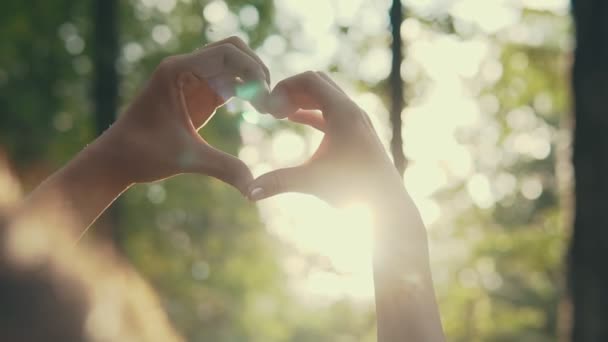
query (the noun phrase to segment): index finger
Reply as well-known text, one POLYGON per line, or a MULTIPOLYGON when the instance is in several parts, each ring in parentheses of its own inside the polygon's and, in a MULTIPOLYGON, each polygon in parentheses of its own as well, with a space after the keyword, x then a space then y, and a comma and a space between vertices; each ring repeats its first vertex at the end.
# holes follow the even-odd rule
POLYGON ((183 60, 184 65, 197 76, 207 81, 211 88, 215 91, 226 101, 235 95, 251 102, 259 109, 264 111, 262 100, 268 96, 269 90, 264 71, 263 65, 259 63, 249 55, 233 45, 229 43, 223 43, 202 50, 186 56, 183 60))
POLYGON ((240 38, 236 36, 232 36, 230 37, 207 45, 203 48, 210 48, 227 43, 231 44, 238 48, 248 55, 253 59, 260 64, 265 75, 265 79, 268 85, 270 85, 270 73, 268 68, 259 56, 240 38))
POLYGON ((273 115, 282 118, 286 117, 294 113, 300 109, 309 110, 320 110, 327 120, 342 120, 349 116, 348 113, 352 111, 352 102, 346 95, 339 91, 316 73, 309 71, 285 79, 278 83, 271 93, 269 102, 269 106, 273 115))

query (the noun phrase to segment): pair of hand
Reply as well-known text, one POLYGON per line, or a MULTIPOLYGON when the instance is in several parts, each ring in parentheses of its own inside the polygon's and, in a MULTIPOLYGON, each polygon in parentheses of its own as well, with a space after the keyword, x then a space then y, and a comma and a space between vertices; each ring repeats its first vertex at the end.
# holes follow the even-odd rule
POLYGON ((169 57, 160 64, 143 90, 129 108, 105 134, 105 145, 131 183, 148 182, 166 178, 181 173, 198 173, 213 176, 233 186, 252 200, 259 200, 283 192, 301 192, 315 195, 329 202, 336 202, 381 192, 395 186, 399 178, 384 150, 367 115, 326 74, 310 71, 282 80, 270 92, 270 77, 268 69, 257 55, 240 39, 231 37, 188 54, 169 57), (197 132, 213 115, 216 109, 235 96, 246 97, 258 111, 311 126, 325 133, 323 140, 315 154, 301 166, 272 171, 254 180, 249 169, 241 160, 209 145, 197 132))

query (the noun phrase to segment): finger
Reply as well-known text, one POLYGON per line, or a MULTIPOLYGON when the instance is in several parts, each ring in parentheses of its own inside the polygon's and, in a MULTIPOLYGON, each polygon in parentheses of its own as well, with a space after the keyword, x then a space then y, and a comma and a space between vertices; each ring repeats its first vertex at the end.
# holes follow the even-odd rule
POLYGON ((229 154, 217 149, 203 141, 201 141, 198 146, 197 160, 187 172, 195 173, 199 173, 211 176, 231 185, 241 192, 244 196, 248 196, 248 186, 254 180, 250 170, 243 161, 229 154))
POLYGON ((191 73, 187 73, 180 75, 178 82, 179 91, 180 111, 187 126, 195 132, 201 127, 212 117, 213 113, 209 113, 204 111, 190 111, 190 108, 204 108, 205 106, 210 104, 214 107, 218 107, 222 105, 223 101, 221 97, 217 94, 211 98, 207 97, 201 97, 200 93, 213 93, 213 92, 208 83, 201 80, 191 73))
POLYGON ((342 93, 336 89, 315 72, 309 71, 283 80, 277 84, 271 93, 269 103, 269 108, 272 114, 278 117, 283 118, 288 116, 300 109, 311 110, 321 110, 324 116, 328 121, 335 120, 340 121, 344 119, 348 116, 348 112, 352 110, 352 102, 342 93))
POLYGON ((318 111, 300 110, 288 116, 288 119, 291 121, 303 124, 308 125, 322 132, 325 132, 326 124, 325 120, 322 116, 318 111))
POLYGON ((321 71, 317 71, 317 74, 327 82, 335 88, 345 95, 346 95, 346 92, 333 80, 324 72, 321 71))
POLYGON ((283 193, 290 192, 310 193, 311 184, 314 184, 311 180, 311 173, 307 165, 300 166, 275 170, 262 175, 256 179, 249 185, 248 192, 249 199, 253 201, 257 201, 283 193))
POLYGON ((331 95, 337 92, 328 84, 324 81, 314 72, 309 71, 285 79, 279 82, 271 92, 269 107, 273 108, 273 114, 277 115, 283 118, 295 113, 298 109, 313 110, 324 110, 333 107, 337 94, 331 95))
MULTIPOLYGON (((324 72, 319 72, 316 73, 335 88, 345 95, 348 96, 344 90, 332 79, 324 72)), ((366 123, 372 127, 373 127, 371 120, 367 114, 362 110, 358 110, 357 112, 365 119, 366 123)))
POLYGON ((229 89, 234 89, 234 95, 240 98, 251 102, 253 106, 262 112, 267 112, 265 104, 270 92, 268 83, 264 82, 262 77, 264 71, 262 67, 264 65, 257 62, 248 55, 244 53, 239 49, 232 48, 232 45, 226 45, 227 49, 225 49, 223 57, 224 64, 223 66, 228 80, 232 80, 236 83, 229 89))
POLYGON ((235 36, 230 37, 207 45, 203 48, 210 48, 227 43, 231 44, 238 48, 248 55, 256 61, 261 65, 265 75, 265 80, 269 86, 271 81, 269 69, 258 55, 240 38, 235 36))
POLYGON ((214 91, 223 97, 225 101, 229 100, 232 96, 237 96, 246 100, 254 102, 257 100, 265 99, 269 94, 269 89, 268 85, 265 81, 266 77, 264 70, 264 66, 232 44, 224 43, 203 50, 192 55, 187 59, 188 67, 198 76, 206 80, 214 91))
MULTIPOLYGON (((319 111, 300 110, 288 116, 288 120, 295 122, 308 125, 313 127, 326 134, 326 122, 322 115, 317 112, 319 111)), ((311 161, 316 159, 327 150, 329 142, 326 135, 322 140, 320 144, 315 152, 308 161, 311 161)))

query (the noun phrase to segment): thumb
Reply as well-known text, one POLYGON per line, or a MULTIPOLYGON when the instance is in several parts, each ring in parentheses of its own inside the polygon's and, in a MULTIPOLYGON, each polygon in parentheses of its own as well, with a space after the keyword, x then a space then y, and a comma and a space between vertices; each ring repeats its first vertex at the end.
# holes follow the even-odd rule
POLYGON ((248 196, 250 200, 255 201, 261 200, 281 193, 292 192, 311 193, 312 175, 309 164, 300 166, 274 170, 260 176, 251 183, 248 188, 248 196))
POLYGON ((205 143, 200 142, 200 159, 196 166, 192 168, 191 172, 205 174, 218 179, 234 187, 238 190, 245 196, 247 196, 248 185, 252 182, 253 178, 250 170, 245 163, 236 157, 215 148, 205 143))

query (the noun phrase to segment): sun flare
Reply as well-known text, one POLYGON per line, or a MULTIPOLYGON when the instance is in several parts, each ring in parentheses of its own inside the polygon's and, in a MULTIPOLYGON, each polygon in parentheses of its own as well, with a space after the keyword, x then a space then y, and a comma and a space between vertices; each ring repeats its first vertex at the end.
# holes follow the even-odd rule
POLYGON ((372 271, 371 267, 373 222, 372 212, 365 203, 355 203, 339 209, 333 208, 324 202, 311 196, 296 194, 284 194, 278 198, 267 200, 259 206, 270 231, 278 236, 289 246, 293 248, 285 260, 284 266, 291 279, 296 290, 306 297, 311 296, 318 298, 339 298, 345 296, 360 299, 371 299, 373 295, 372 271))

